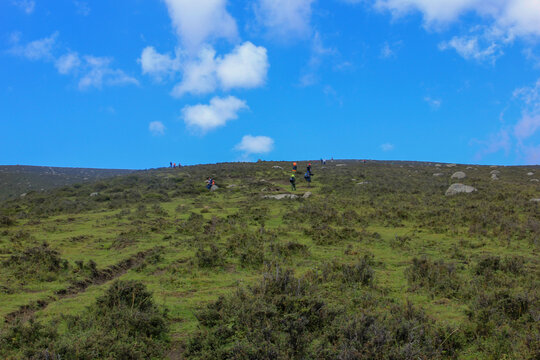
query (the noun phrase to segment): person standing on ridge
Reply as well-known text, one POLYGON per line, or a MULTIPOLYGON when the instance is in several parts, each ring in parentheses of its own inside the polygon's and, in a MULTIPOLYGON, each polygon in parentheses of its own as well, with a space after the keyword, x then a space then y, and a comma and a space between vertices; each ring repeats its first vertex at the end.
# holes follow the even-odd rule
POLYGON ((290 178, 290 180, 292 191, 296 191, 296 186, 295 182, 296 182, 295 174, 293 172, 290 178))
POLYGON ((310 187, 311 181, 311 175, 309 171, 307 171, 304 176, 305 179, 308 184, 308 187, 310 187))
POLYGON ((293 162, 293 169, 292 167, 294 173, 295 172, 297 171, 297 163, 295 162, 293 162))

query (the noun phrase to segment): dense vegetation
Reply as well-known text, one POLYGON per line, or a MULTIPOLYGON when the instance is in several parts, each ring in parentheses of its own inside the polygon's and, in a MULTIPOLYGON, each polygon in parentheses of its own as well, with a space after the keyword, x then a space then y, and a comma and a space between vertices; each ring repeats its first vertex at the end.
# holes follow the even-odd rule
POLYGON ((22 198, 0 202, 0 316, 5 320, 0 329, 0 357, 10 359, 146 359, 150 358, 193 359, 539 359, 540 355, 540 202, 532 200, 540 197, 539 167, 436 166, 429 163, 339 161, 314 165, 312 187, 298 181, 297 199, 275 200, 264 196, 289 193, 289 163, 265 162, 209 165, 147 171, 89 183, 71 185, 44 192, 31 192, 22 198), (479 191, 446 197, 444 193, 454 181, 473 186, 479 191), (203 185, 207 176, 215 177, 219 189, 210 193, 203 185), (467 178, 457 181, 450 178, 455 171, 465 171, 467 178))

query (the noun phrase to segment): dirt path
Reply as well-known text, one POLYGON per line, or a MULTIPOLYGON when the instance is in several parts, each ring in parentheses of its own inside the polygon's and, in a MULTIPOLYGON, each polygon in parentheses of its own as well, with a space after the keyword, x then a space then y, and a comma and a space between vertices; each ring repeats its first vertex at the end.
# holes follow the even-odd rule
POLYGON ((29 304, 22 305, 19 309, 6 315, 5 320, 6 323, 14 323, 18 320, 27 320, 37 311, 45 308, 50 304, 65 298, 75 296, 85 291, 90 285, 101 285, 117 278, 121 276, 131 269, 137 266, 143 262, 147 256, 155 251, 161 251, 163 247, 159 246, 138 253, 111 266, 103 269, 97 269, 92 276, 80 281, 71 284, 68 288, 59 290, 53 295, 47 297, 33 302, 29 304))

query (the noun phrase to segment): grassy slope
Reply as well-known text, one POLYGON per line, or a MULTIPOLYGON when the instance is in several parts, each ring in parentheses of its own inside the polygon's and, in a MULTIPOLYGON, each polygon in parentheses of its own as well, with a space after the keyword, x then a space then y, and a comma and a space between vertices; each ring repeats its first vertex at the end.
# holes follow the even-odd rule
POLYGON ((71 184, 98 180, 131 173, 134 170, 100 169, 70 168, 31 166, 17 166, 0 166, 0 200, 16 197, 22 194, 32 191, 40 191, 71 184))
MULTIPOLYGON (((118 179, 57 190, 45 195, 38 194, 4 204, 2 213, 16 219, 16 224, 0 228, 0 262, 9 263, 12 255, 45 241, 69 263, 68 268, 40 279, 27 273, 22 279, 11 266, 0 266, 0 315, 3 319, 24 305, 45 299, 48 306, 36 309, 34 315, 39 321, 49 322, 63 315, 80 313, 106 290, 109 282, 94 284, 72 295, 59 295, 58 291, 89 275, 75 263, 94 261, 99 269, 107 268, 139 252, 159 247, 159 255, 118 273, 116 278, 141 280, 153 291, 157 303, 168 308, 173 348, 183 345, 199 326, 194 313, 221 295, 231 294, 238 285, 248 285, 257 282, 265 268, 264 264, 242 266, 240 261, 243 248, 230 240, 238 233, 260 234, 263 222, 265 235, 263 248, 265 263, 277 263, 294 270, 298 277, 321 268, 330 263, 353 264, 366 253, 374 256, 374 286, 345 288, 338 282, 328 282, 320 290, 330 304, 345 305, 351 313, 358 312, 356 298, 374 297, 374 311, 383 312, 391 305, 411 301, 439 323, 459 330, 467 326, 471 295, 436 293, 427 287, 416 287, 407 281, 406 272, 413 258, 424 257, 454 263, 464 286, 475 277, 475 266, 486 255, 523 257, 526 270, 522 275, 507 275, 511 281, 500 282, 500 287, 515 292, 537 290, 532 295, 534 308, 538 309, 539 242, 538 205, 528 200, 539 195, 540 185, 530 181, 529 170, 540 174, 540 169, 531 167, 499 167, 501 180, 491 181, 489 166, 468 169, 464 166, 435 168, 432 164, 363 164, 351 161, 344 167, 314 165, 314 184, 309 190, 300 178, 297 194, 310 190, 313 194, 309 199, 281 200, 262 199, 261 195, 288 192, 288 172, 272 166, 288 167, 289 163, 226 164, 154 171, 142 175, 133 183, 118 179), (337 215, 326 219, 330 226, 380 234, 380 239, 354 235, 322 245, 315 243, 309 231, 325 222, 325 213, 337 215), (461 182, 475 186, 480 190, 476 194, 445 197, 444 192, 451 182, 450 175, 460 169, 469 176, 461 182), (215 243, 222 252, 223 263, 209 267, 200 266, 197 250, 215 243), (271 244, 284 244, 291 241, 306 245, 308 252, 284 254, 272 250, 271 244), (207 174, 214 174, 221 189, 213 194, 200 189, 207 174), (353 210, 360 216, 357 220, 342 222, 343 212, 353 210), (203 215, 204 221, 191 225, 189 220, 193 213, 203 215), (93 191, 101 193, 98 197, 88 198, 93 191), (433 172, 444 172, 444 176, 434 177, 433 172), (204 227, 213 221, 217 225, 204 227), (357 185, 361 180, 369 183, 357 185)), ((489 358, 489 351, 471 341, 461 352, 460 358, 489 358)))

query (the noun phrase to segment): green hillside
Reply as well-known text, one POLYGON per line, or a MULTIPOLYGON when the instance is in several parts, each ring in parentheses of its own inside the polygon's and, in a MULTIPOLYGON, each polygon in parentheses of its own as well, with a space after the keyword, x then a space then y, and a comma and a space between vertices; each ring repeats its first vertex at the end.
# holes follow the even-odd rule
POLYGON ((125 175, 133 172, 133 170, 103 169, 71 168, 56 167, 26 166, 15 165, 13 166, 0 166, 0 200, 17 197, 22 195, 25 196, 28 192, 48 190, 53 188, 78 183, 89 182, 121 175, 125 175))
POLYGON ((406 162, 364 162, 349 160, 314 164, 311 188, 303 179, 306 162, 300 162, 296 192, 289 191, 289 162, 229 163, 147 171, 39 192, 30 192, 24 197, 0 202, 0 315, 4 320, 0 333, 0 358, 13 359, 503 359, 540 359, 540 201, 540 167, 495 167, 406 162), (478 191, 448 196, 444 194, 454 182, 472 186, 478 191), (220 189, 207 191, 204 179, 212 176, 220 189), (296 194, 298 198, 271 199, 271 195, 296 194), (459 170, 467 175, 462 179, 450 179, 459 170))

